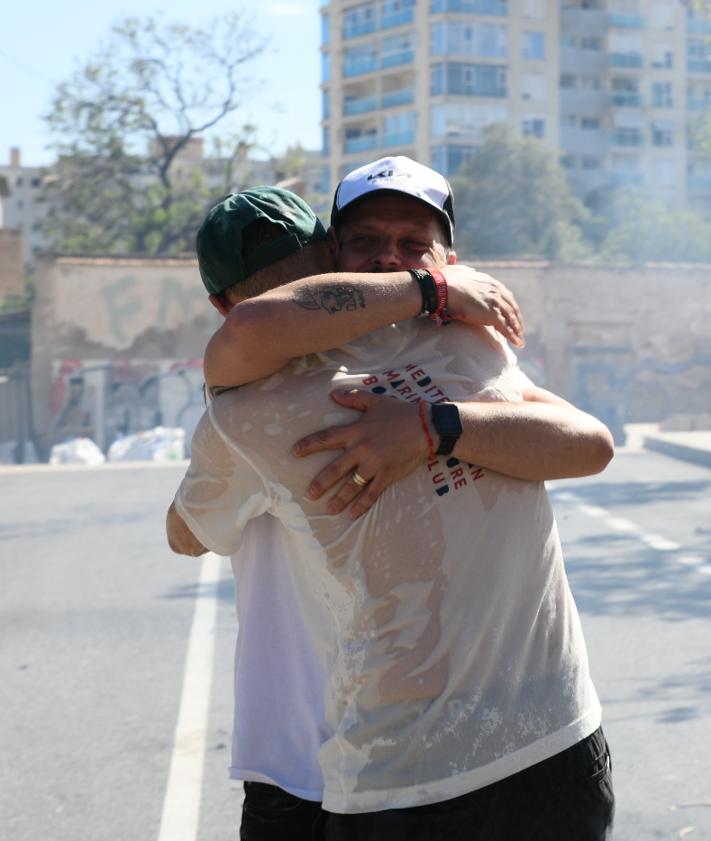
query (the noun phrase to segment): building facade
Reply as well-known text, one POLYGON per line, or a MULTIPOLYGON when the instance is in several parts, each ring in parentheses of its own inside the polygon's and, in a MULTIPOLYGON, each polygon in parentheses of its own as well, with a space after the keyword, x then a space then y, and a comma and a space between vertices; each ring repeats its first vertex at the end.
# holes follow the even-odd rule
POLYGON ((711 211, 711 159, 692 150, 687 123, 711 107, 711 21, 695 15, 681 0, 366 0, 336 0, 321 3, 324 189, 332 189, 345 172, 370 159, 389 154, 408 154, 451 176, 478 146, 484 126, 504 122, 519 136, 534 136, 559 152, 576 194, 592 201, 596 191, 623 184, 641 185, 664 197, 688 198, 691 203, 711 211))

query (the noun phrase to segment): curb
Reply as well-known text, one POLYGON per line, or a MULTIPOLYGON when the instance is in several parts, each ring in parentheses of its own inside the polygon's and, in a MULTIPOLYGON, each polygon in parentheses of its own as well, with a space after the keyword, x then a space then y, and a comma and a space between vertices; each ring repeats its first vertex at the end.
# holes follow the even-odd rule
POLYGON ((711 468, 711 449, 701 447, 697 447, 657 436, 644 436, 643 442, 646 449, 658 452, 671 457, 706 467, 711 468))

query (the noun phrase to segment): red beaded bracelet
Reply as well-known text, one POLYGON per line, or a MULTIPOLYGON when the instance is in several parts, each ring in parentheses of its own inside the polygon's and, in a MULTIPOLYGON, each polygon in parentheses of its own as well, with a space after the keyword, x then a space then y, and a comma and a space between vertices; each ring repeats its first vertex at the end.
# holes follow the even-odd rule
POLYGON ((418 408, 421 425, 427 441, 428 447, 428 456, 430 461, 435 460, 435 455, 434 442, 429 430, 429 428, 425 416, 426 409, 429 404, 426 400, 421 400, 418 408))

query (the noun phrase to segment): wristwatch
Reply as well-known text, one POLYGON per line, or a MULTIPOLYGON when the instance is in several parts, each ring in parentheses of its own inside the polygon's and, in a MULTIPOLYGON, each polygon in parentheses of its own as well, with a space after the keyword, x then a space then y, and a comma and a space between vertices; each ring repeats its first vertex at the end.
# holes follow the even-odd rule
POLYGON ((455 404, 445 402, 431 405, 431 418, 433 426, 440 437, 439 445, 436 451, 436 455, 449 455, 452 451, 463 430, 458 408, 455 404))

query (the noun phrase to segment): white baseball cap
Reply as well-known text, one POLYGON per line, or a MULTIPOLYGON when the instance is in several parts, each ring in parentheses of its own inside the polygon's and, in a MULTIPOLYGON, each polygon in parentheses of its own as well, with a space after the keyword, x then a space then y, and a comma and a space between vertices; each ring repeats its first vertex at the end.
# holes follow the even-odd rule
POLYGON ((374 192, 383 192, 404 194, 419 200, 433 209, 442 220, 452 246, 454 241, 454 219, 452 190, 446 178, 432 169, 404 156, 382 158, 352 171, 343 178, 336 189, 331 215, 331 224, 336 227, 345 209, 374 192))

